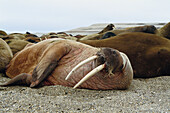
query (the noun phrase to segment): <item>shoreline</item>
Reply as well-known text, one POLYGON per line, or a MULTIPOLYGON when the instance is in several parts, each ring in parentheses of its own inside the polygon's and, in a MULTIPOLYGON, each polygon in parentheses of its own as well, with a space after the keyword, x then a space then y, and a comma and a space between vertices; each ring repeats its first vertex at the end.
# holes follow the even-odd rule
MULTIPOLYGON (((58 30, 46 31, 42 32, 32 31, 32 32, 28 30, 20 31, 11 31, 5 30, 8 34, 13 33, 23 33, 27 32, 27 31, 37 35, 40 36, 44 34, 46 34, 50 32, 65 32, 69 34, 76 35, 87 35, 96 33, 100 31, 109 24, 111 23, 95 23, 97 24, 93 24, 81 27, 75 28, 68 30, 58 30)), ((138 23, 112 23, 115 25, 116 29, 123 29, 127 27, 143 26, 144 25, 153 25, 157 28, 159 28, 166 24, 167 23, 161 22, 155 22, 151 23, 151 22, 146 23, 138 22, 140 23, 136 22, 138 23)))

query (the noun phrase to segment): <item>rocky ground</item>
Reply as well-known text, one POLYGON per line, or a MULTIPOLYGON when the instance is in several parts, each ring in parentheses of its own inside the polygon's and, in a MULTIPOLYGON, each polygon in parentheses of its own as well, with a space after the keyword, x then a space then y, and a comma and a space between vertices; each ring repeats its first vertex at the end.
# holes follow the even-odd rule
MULTIPOLYGON (((129 89, 127 90, 111 90, 103 91, 83 89, 73 89, 68 87, 58 86, 47 86, 39 88, 31 88, 23 86, 0 87, 0 113, 14 112, 39 112, 37 113, 48 112, 92 112, 96 113, 103 112, 107 113, 118 112, 170 112, 170 76, 162 76, 164 77, 159 77, 147 79, 134 79, 129 89)), ((0 84, 10 79, 5 77, 1 73, 0 80, 0 84)))

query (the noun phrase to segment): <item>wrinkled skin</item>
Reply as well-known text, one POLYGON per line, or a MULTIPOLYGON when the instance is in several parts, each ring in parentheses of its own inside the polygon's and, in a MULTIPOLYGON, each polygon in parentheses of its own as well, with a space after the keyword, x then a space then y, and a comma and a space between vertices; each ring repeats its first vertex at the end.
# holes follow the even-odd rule
POLYGON ((101 71, 96 74, 79 86, 79 88, 98 89, 106 90, 107 89, 127 89, 131 82, 133 77, 133 73, 132 68, 128 59, 126 55, 114 49, 108 48, 100 48, 102 49, 92 47, 78 42, 66 40, 60 40, 51 39, 35 44, 29 45, 22 50, 14 56, 9 65, 7 69, 6 73, 8 77, 12 78, 10 81, 2 85, 3 86, 20 84, 25 85, 32 87, 47 85, 61 85, 65 86, 72 87, 83 78, 86 74, 99 65, 105 63, 105 68, 101 71), (74 67, 80 62, 88 58, 88 57, 96 55, 99 57, 97 59, 89 62, 90 63, 85 64, 75 71, 68 80, 65 80, 66 76, 72 69, 74 67))

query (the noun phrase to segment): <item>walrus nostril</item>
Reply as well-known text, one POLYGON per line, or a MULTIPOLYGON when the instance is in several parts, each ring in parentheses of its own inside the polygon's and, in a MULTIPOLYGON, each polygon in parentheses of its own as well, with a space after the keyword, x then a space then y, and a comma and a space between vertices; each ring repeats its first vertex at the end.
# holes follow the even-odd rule
POLYGON ((106 60, 105 59, 103 56, 99 56, 97 60, 98 63, 100 64, 104 64, 106 60))

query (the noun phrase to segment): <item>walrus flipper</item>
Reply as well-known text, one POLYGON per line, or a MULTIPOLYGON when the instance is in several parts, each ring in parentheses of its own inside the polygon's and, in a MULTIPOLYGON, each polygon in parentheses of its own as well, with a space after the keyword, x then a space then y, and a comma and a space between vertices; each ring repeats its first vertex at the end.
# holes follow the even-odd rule
POLYGON ((3 84, 0 84, 0 86, 4 86, 17 85, 30 85, 31 79, 31 75, 30 75, 26 73, 21 73, 23 74, 20 74, 17 76, 13 78, 7 82, 3 84))
POLYGON ((32 81, 30 87, 34 87, 36 86, 52 73, 57 66, 58 62, 60 59, 61 58, 69 52, 68 45, 68 44, 60 42, 61 43, 55 43, 55 42, 51 44, 44 52, 42 56, 40 61, 34 70, 32 76, 32 81))

